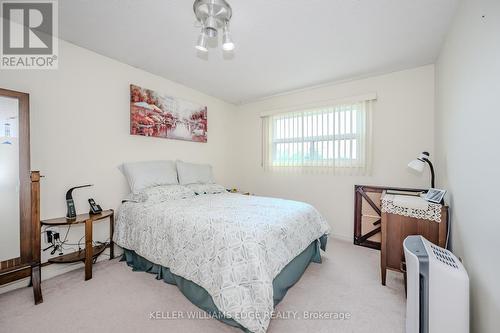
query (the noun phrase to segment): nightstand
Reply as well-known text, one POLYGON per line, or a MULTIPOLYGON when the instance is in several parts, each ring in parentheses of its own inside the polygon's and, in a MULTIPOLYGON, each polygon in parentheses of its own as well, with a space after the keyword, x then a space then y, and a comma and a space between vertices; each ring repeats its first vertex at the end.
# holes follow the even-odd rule
POLYGON ((80 214, 74 220, 69 220, 64 217, 40 221, 42 226, 69 226, 73 224, 85 224, 85 249, 52 258, 48 260, 51 263, 72 263, 82 261, 85 263, 85 280, 88 280, 92 278, 92 265, 94 260, 108 247, 110 248, 110 260, 114 258, 114 244, 112 240, 114 228, 114 210, 106 210, 99 214, 80 214), (109 218, 110 228, 110 243, 93 246, 93 223, 109 218))

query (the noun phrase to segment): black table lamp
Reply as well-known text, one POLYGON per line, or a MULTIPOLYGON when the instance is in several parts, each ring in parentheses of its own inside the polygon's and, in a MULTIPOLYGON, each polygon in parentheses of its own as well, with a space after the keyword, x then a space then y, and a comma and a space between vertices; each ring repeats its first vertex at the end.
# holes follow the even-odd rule
POLYGON ((69 189, 66 194, 67 212, 66 218, 69 220, 75 219, 77 215, 75 206, 72 195, 73 190, 80 188, 89 187, 94 185, 88 184, 87 185, 83 185, 74 187, 69 189))
POLYGON ((419 157, 415 160, 411 161, 408 165, 408 167, 420 173, 422 173, 424 169, 426 163, 429 165, 431 173, 431 188, 435 188, 435 174, 433 165, 429 159, 430 154, 427 152, 422 152, 419 157))

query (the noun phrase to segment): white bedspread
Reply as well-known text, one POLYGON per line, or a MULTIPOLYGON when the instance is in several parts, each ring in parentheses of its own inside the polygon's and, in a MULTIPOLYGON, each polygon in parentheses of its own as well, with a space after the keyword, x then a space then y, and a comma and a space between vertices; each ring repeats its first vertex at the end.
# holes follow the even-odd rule
POLYGON ((172 272, 201 286, 209 293, 218 309, 238 322, 252 332, 266 332, 273 309, 273 280, 287 264, 304 250, 314 241, 329 231, 329 227, 324 218, 310 205, 301 202, 245 195, 225 193, 225 194, 202 195, 190 198, 174 200, 158 203, 136 203, 126 202, 118 210, 114 238, 115 242, 122 247, 132 250, 152 262, 169 268, 172 272))

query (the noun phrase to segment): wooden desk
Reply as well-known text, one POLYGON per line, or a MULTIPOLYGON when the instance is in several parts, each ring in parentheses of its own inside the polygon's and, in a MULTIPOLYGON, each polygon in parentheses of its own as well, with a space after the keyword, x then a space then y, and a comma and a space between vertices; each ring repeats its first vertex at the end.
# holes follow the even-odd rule
POLYGON ((92 278, 92 268, 93 260, 96 258, 108 247, 110 248, 110 259, 114 259, 114 244, 112 239, 114 228, 114 210, 106 210, 99 214, 80 214, 74 220, 69 220, 64 217, 41 221, 41 226, 68 226, 74 224, 85 223, 85 249, 49 259, 49 263, 71 263, 81 261, 85 262, 85 280, 88 280, 92 278), (110 242, 108 245, 104 244, 93 246, 93 223, 107 218, 110 218, 110 242))
POLYGON ((445 249, 446 245, 448 222, 448 206, 442 206, 441 211, 441 222, 437 222, 429 220, 382 212, 381 227, 382 234, 381 245, 381 279, 382 285, 386 285, 386 275, 387 269, 399 272, 403 272, 402 268, 402 264, 405 260, 404 254, 403 243, 404 239, 410 235, 421 235, 431 242, 445 249))

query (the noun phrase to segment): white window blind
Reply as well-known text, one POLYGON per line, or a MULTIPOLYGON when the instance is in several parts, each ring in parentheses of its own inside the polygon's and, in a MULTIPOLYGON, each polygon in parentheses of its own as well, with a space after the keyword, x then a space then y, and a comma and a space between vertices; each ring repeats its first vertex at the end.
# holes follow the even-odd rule
POLYGON ((370 113, 372 100, 360 102, 334 105, 287 112, 262 117, 263 141, 263 166, 267 169, 290 171, 297 170, 304 171, 339 172, 351 174, 366 174, 370 172, 371 163, 370 138, 371 134, 370 113))

